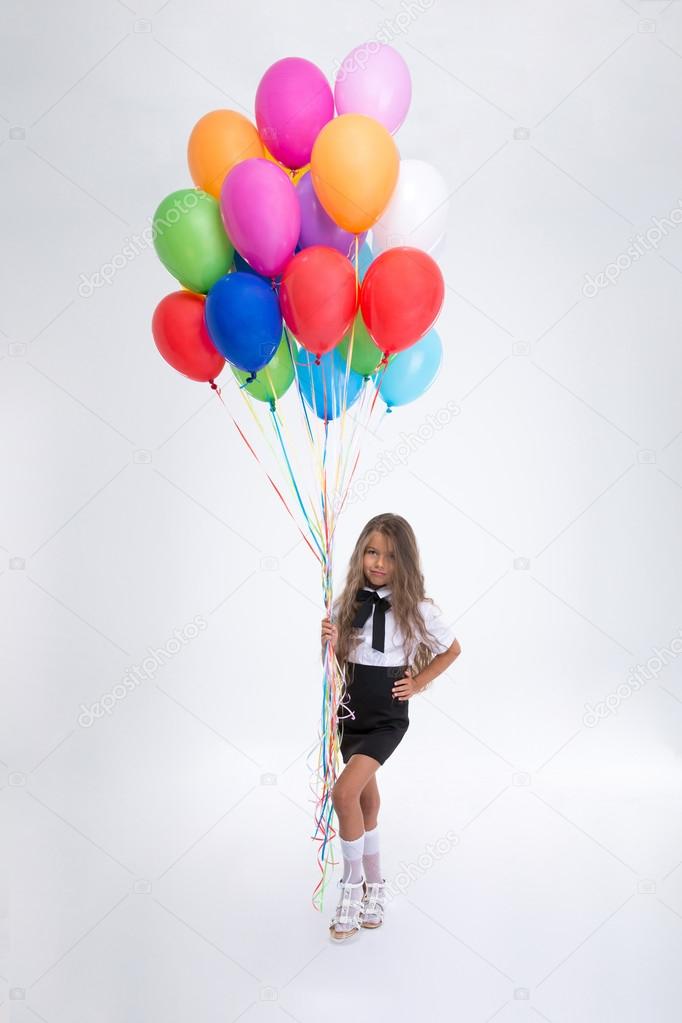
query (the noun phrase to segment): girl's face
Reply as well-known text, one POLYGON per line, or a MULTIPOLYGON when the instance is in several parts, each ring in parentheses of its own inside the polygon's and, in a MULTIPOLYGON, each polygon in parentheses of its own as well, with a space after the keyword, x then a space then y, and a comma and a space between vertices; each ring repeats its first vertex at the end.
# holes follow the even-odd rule
POLYGON ((391 584, 394 572, 395 556, 392 543, 382 532, 374 531, 370 536, 366 546, 363 558, 363 570, 367 583, 378 588, 383 586, 387 586, 391 584))

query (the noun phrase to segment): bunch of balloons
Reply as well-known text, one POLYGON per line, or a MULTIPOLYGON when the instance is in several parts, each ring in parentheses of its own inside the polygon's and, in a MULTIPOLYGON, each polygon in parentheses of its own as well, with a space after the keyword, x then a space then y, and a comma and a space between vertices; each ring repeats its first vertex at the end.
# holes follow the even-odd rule
POLYGON ((195 186, 170 193, 158 206, 153 219, 154 244, 161 262, 183 287, 161 299, 153 315, 152 333, 159 352, 170 365, 192 380, 214 383, 227 361, 242 388, 272 408, 297 378, 303 399, 325 423, 357 398, 364 386, 376 387, 388 408, 415 400, 430 386, 440 367, 443 347, 433 325, 443 305, 445 281, 431 253, 445 232, 448 190, 438 170, 419 160, 401 159, 393 136, 403 122, 411 101, 410 69, 395 48, 375 42, 356 47, 341 65, 332 88, 319 67, 304 58, 290 57, 277 61, 262 76, 255 96, 255 124, 236 110, 222 109, 209 112, 194 125, 187 148, 189 171, 195 186))

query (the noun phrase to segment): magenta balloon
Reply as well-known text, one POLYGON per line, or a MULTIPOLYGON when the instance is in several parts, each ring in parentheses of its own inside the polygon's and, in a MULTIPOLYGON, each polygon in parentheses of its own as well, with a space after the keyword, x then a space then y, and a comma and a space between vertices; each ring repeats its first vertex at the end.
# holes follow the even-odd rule
POLYGON ((232 168, 224 180, 221 191, 221 212, 227 235, 240 254, 258 273, 268 277, 275 277, 281 273, 292 256, 298 241, 301 223, 300 208, 295 189, 286 173, 271 161, 261 158, 252 158, 243 161, 232 168))
POLYGON ((411 76, 404 58, 392 47, 375 40, 357 47, 345 58, 336 76, 334 95, 336 109, 339 114, 358 113, 372 117, 384 125, 389 132, 395 133, 404 120, 411 102, 411 76))
POLYGON ((263 75, 256 92, 255 109, 258 132, 269 152, 286 167, 298 169, 309 163, 313 144, 321 128, 334 117, 334 101, 330 85, 320 69, 313 63, 302 58, 288 57, 275 62, 263 75))
MULTIPOLYGON (((298 243, 302 249, 315 245, 323 245, 334 248, 348 258, 354 257, 355 247, 355 235, 339 227, 329 216, 321 205, 314 190, 310 172, 306 172, 301 178, 296 186, 301 212, 301 231, 298 243)), ((367 232, 362 232, 358 238, 358 245, 363 246, 367 232)))

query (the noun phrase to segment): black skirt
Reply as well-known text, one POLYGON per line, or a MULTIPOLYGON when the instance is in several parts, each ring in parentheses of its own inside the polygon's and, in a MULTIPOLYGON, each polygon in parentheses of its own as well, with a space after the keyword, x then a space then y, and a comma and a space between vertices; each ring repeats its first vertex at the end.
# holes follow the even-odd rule
POLYGON ((353 754, 360 753, 371 757, 383 764, 400 742, 409 726, 408 699, 399 700, 391 694, 393 686, 398 679, 404 678, 408 665, 398 666, 370 666, 349 661, 346 666, 347 688, 346 708, 339 708, 340 719, 337 724, 343 763, 347 763, 353 754))

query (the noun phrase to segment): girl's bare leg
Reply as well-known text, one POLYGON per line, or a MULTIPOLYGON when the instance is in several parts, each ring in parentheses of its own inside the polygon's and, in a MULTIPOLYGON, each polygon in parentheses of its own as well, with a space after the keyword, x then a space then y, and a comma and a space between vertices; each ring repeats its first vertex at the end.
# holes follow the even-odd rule
POLYGON ((364 821, 364 830, 367 831, 374 829, 377 825, 377 821, 380 804, 380 796, 375 773, 373 774, 366 784, 360 795, 360 804, 364 821))
POLYGON ((364 820, 365 832, 362 861, 364 875, 367 882, 379 882, 383 880, 379 849, 379 838, 377 821, 380 803, 380 799, 376 776, 373 775, 366 785, 360 796, 360 802, 364 820))
POLYGON ((341 838, 347 841, 353 841, 361 837, 365 830, 365 820, 361 802, 361 795, 369 782, 374 779, 375 772, 381 765, 376 759, 363 754, 356 754, 351 757, 338 778, 332 790, 332 801, 339 820, 339 833, 341 838))

